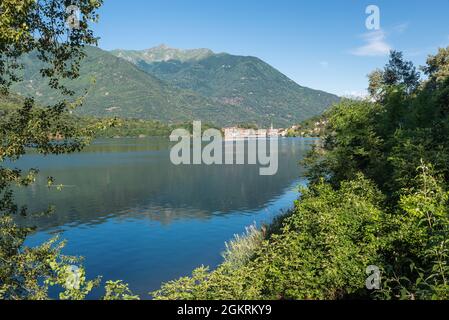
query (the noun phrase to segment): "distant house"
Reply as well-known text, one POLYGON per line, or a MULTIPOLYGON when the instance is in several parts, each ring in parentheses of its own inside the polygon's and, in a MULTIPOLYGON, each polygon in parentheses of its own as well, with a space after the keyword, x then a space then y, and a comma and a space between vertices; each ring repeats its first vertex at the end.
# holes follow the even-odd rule
POLYGON ((274 129, 272 125, 270 129, 257 129, 259 130, 252 129, 248 129, 236 127, 231 127, 223 128, 224 136, 225 140, 229 140, 250 139, 255 139, 271 137, 278 137, 282 135, 280 129, 274 129))
POLYGON ((277 130, 279 130, 279 136, 284 137, 286 137, 288 134, 288 129, 281 128, 277 130))
POLYGON ((224 135, 225 140, 233 140, 255 138, 266 137, 266 130, 261 130, 247 129, 235 127, 229 127, 223 129, 224 135))

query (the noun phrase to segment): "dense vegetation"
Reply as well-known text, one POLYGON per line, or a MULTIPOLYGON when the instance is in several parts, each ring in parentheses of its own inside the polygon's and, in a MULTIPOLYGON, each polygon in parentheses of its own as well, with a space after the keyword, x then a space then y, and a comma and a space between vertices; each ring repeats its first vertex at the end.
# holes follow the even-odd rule
POLYGON ((428 58, 427 65, 422 68, 427 78, 420 81, 420 74, 410 62, 405 62, 400 52, 393 52, 384 70, 376 70, 370 77, 371 100, 361 101, 344 100, 330 111, 327 127, 328 134, 321 147, 314 150, 308 158, 310 185, 301 191, 302 195, 290 213, 280 219, 267 229, 250 229, 246 237, 236 239, 227 246, 224 263, 212 272, 204 267, 196 269, 192 275, 165 284, 152 295, 157 299, 335 299, 358 298, 395 299, 449 299, 449 195, 448 191, 449 167, 449 47, 428 58), (377 266, 381 272, 381 287, 377 290, 368 290, 366 283, 368 275, 366 271, 368 266, 377 266))
POLYGON ((244 110, 243 114, 233 118, 224 124, 233 124, 240 121, 256 123, 260 126, 268 127, 272 121, 276 127, 290 126, 297 121, 301 121, 321 113, 338 100, 336 96, 325 92, 302 87, 263 61, 255 57, 230 55, 225 53, 215 54, 209 51, 185 51, 159 47, 151 50, 142 52, 141 59, 135 56, 136 52, 119 51, 120 56, 131 60, 141 69, 179 88, 190 90, 209 98, 217 104, 223 105, 226 110, 244 110), (150 59, 148 54, 159 53, 155 56, 161 56, 165 50, 167 57, 174 57, 170 59, 150 59), (193 57, 189 59, 189 54, 193 57))
MULTIPOLYGON (((92 138, 134 137, 161 136, 168 137, 175 127, 186 126, 185 124, 172 125, 172 126, 157 121, 136 119, 100 118, 88 116, 78 116, 71 114, 66 114, 61 117, 61 123, 65 122, 68 126, 72 123, 76 124, 78 128, 84 128, 91 127, 92 131, 92 138), (100 123, 109 124, 105 126, 96 126, 100 123)), ((26 101, 22 96, 11 94, 4 95, 0 93, 0 116, 2 116, 0 123, 6 122, 12 114, 17 114, 21 107, 26 101)), ((45 108, 37 105, 35 108, 45 111, 45 108)), ((61 138, 60 134, 56 135, 61 138)))
POLYGON ((287 137, 324 137, 326 134, 327 124, 329 115, 328 115, 331 110, 326 110, 323 114, 312 117, 303 121, 298 124, 291 127, 287 130, 287 137))
MULTIPOLYGON (((128 61, 124 55, 120 58, 106 51, 93 47, 84 47, 83 52, 87 55, 80 64, 79 77, 61 81, 79 96, 84 95, 83 107, 73 111, 79 115, 86 115, 100 117, 113 117, 155 120, 170 124, 195 120, 200 120, 221 126, 244 122, 256 123, 261 126, 268 126, 272 121, 277 126, 284 126, 320 113, 338 100, 336 96, 302 87, 298 85, 267 64, 256 58, 227 55, 215 55, 197 60, 180 61, 160 62, 170 64, 184 63, 183 72, 165 74, 161 71, 168 69, 160 65, 156 68, 153 64, 139 63, 135 65, 128 61)), ((64 96, 60 92, 51 88, 43 80, 39 70, 46 67, 46 63, 39 60, 35 51, 21 57, 20 61, 24 66, 22 73, 23 81, 13 84, 12 90, 26 96, 32 96, 42 105, 53 104, 64 96)))
MULTIPOLYGON (((114 117, 159 120, 168 123, 172 121, 192 121, 192 119, 206 119, 211 115, 218 112, 220 106, 215 105, 207 99, 191 91, 178 89, 137 68, 129 62, 114 56, 108 52, 95 47, 87 46, 83 50, 86 56, 79 65, 79 76, 75 79, 64 80, 63 83, 79 96, 84 95, 83 106, 73 112, 79 115, 86 115, 98 117, 114 117)), ((63 97, 60 92, 48 87, 40 74, 38 70, 45 67, 45 63, 38 61, 35 51, 22 57, 20 61, 24 66, 23 73, 23 81, 13 85, 12 90, 26 96, 34 96, 37 102, 43 105, 52 104, 63 97)))
MULTIPOLYGON (((25 216, 51 214, 52 208, 44 212, 29 212, 26 207, 19 207, 15 202, 13 190, 17 186, 26 187, 33 183, 38 172, 37 168, 25 172, 14 168, 14 161, 20 158, 31 150, 45 155, 76 152, 82 149, 99 129, 108 125, 104 122, 83 126, 73 121, 67 121, 70 111, 82 102, 82 96, 69 103, 68 99, 62 98, 45 107, 37 106, 32 98, 24 99, 10 95, 9 90, 12 84, 20 79, 22 66, 18 57, 35 52, 37 60, 45 64, 43 68, 35 71, 41 74, 46 85, 68 97, 74 97, 74 92, 65 86, 67 81, 76 79, 79 75, 79 63, 84 56, 82 48, 86 45, 92 45, 97 42, 88 24, 97 19, 97 10, 102 4, 101 0, 81 0, 69 2, 79 7, 83 15, 79 21, 79 28, 73 29, 65 27, 68 16, 66 9, 67 1, 1 0, 0 5, 0 89, 2 107, 0 121, 0 299, 18 300, 23 299, 48 299, 48 289, 57 285, 60 290, 60 299, 84 299, 94 287, 100 285, 100 278, 87 280, 79 258, 64 256, 61 251, 65 244, 56 237, 39 246, 31 248, 24 245, 25 239, 34 229, 18 226, 15 219, 17 215, 25 216), (61 137, 60 141, 55 141, 55 137, 61 137)), ((105 285, 104 299, 137 299, 131 293, 126 285, 119 281, 107 281, 105 285)), ((49 187, 54 183, 53 178, 48 178, 49 187)))
MULTIPOLYGON (((79 128, 91 128, 92 138, 108 138, 131 137, 169 137, 173 130, 181 128, 187 129, 190 132, 192 132, 192 122, 184 122, 169 124, 154 120, 135 119, 123 118, 101 118, 90 116, 79 116, 71 114, 66 114, 61 117, 61 123, 69 124, 74 123, 79 128)), ((2 116, 0 122, 8 120, 6 116, 11 113, 20 110, 20 106, 25 103, 25 99, 21 96, 10 93, 6 95, 0 93, 0 116, 2 116)), ((221 129, 208 123, 202 123, 202 131, 212 128, 221 129)), ((36 105, 35 109, 45 110, 43 106, 36 105)), ((255 126, 247 123, 246 127, 252 128, 255 126)))
MULTIPOLYGON (((151 120, 133 119, 114 119, 114 125, 108 127, 103 130, 99 130, 95 135, 96 138, 107 138, 130 137, 157 137, 155 136, 164 137, 168 137, 174 129, 172 126, 162 123, 158 121, 151 120)), ((83 117, 81 121, 94 122, 99 120, 94 118, 89 118, 83 117)), ((177 129, 180 126, 176 126, 177 129)))
MULTIPOLYGON (((107 138, 130 137, 138 137, 142 138, 149 137, 169 137, 174 130, 183 128, 193 133, 193 122, 183 122, 172 124, 167 124, 154 120, 130 119, 119 119, 115 118, 108 121, 113 124, 95 132, 95 138, 107 138)), ((100 119, 89 117, 80 117, 78 121, 86 124, 98 123, 100 119)), ((202 123, 201 128, 202 132, 212 128, 220 130, 221 129, 208 123, 202 123)))

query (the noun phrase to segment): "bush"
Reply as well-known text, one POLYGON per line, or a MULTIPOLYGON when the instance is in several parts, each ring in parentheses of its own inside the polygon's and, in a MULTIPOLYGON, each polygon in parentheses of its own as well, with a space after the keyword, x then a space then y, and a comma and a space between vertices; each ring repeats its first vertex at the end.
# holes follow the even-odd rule
POLYGON ((336 299, 359 298, 388 299, 449 299, 449 196, 447 188, 449 180, 449 48, 428 59, 428 66, 424 70, 429 79, 417 84, 419 75, 411 63, 404 61, 400 53, 394 52, 387 67, 371 75, 370 90, 376 100, 356 101, 344 100, 327 113, 328 120, 327 135, 320 147, 314 149, 306 160, 310 182, 308 189, 302 190, 302 195, 291 212, 277 220, 261 240, 257 231, 251 230, 246 238, 240 238, 230 243, 224 263, 212 272, 203 267, 194 271, 193 275, 163 285, 154 295, 156 299, 336 299), (367 266, 377 266, 381 272, 381 288, 373 291, 366 289, 367 266))

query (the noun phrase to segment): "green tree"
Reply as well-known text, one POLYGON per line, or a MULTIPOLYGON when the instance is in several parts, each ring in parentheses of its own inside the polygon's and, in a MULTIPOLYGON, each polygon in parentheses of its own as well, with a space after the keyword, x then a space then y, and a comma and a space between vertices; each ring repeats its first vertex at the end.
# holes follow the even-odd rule
POLYGON ((390 59, 388 63, 385 67, 383 74, 383 81, 385 85, 389 86, 400 85, 404 86, 406 91, 410 93, 416 90, 419 85, 420 81, 420 73, 416 69, 412 62, 404 60, 402 52, 394 51, 390 51, 390 59))
POLYGON ((449 205, 449 195, 441 182, 441 177, 437 177, 431 165, 422 163, 418 169, 418 174, 416 178, 416 186, 404 190, 399 202, 398 212, 388 217, 391 231, 386 237, 387 241, 383 254, 385 259, 384 264, 384 275, 385 279, 383 288, 379 293, 382 298, 411 299, 449 299, 449 293, 449 205))
POLYGON ((24 54, 35 51, 39 60, 44 62, 48 65, 41 70, 41 74, 47 78, 51 87, 60 89, 65 93, 71 93, 59 83, 62 78, 73 79, 78 76, 79 62, 84 56, 82 49, 84 45, 89 44, 95 45, 97 41, 90 27, 90 23, 98 19, 97 9, 101 6, 103 0, 2 0, 0 7, 1 16, 0 21, 0 87, 3 92, 7 91, 11 83, 20 79, 17 72, 21 66, 17 59, 24 54), (72 5, 76 6, 81 14, 79 18, 79 25, 73 28, 67 25, 72 13, 67 8, 72 5))
POLYGON ((344 100, 327 113, 327 135, 319 148, 315 148, 306 161, 309 167, 309 186, 301 192, 301 197, 289 213, 281 218, 261 240, 252 233, 245 238, 238 238, 231 247, 239 250, 227 252, 225 262, 212 272, 203 267, 196 269, 191 276, 164 284, 161 289, 153 293, 156 299, 340 299, 354 298, 393 299, 449 299, 449 293, 449 112, 449 79, 446 73, 449 63, 447 56, 448 49, 440 49, 437 55, 429 57, 427 66, 423 68, 429 77, 428 81, 417 83, 417 74, 413 65, 402 60, 402 54, 392 52, 392 56, 384 71, 375 71, 370 78, 370 92, 380 97, 375 102, 344 100), (366 268, 371 265, 377 266, 381 272, 381 288, 372 292, 366 289, 366 268))
POLYGON ((445 48, 439 48, 437 55, 430 55, 427 60, 426 66, 422 67, 422 69, 427 76, 429 77, 428 84, 434 87, 437 85, 442 83, 449 78, 449 47, 445 48))
POLYGON ((372 98, 376 101, 380 100, 382 96, 384 87, 384 80, 383 82, 384 75, 383 71, 379 69, 376 69, 368 75, 369 83, 368 92, 372 98))
MULTIPOLYGON (((46 0, 1 0, 0 5, 0 93, 8 99, 10 84, 20 79, 20 56, 30 52, 36 52, 38 58, 46 64, 41 73, 48 81, 50 86, 58 90, 66 97, 53 106, 37 107, 31 99, 22 100, 23 106, 4 111, 0 120, 0 164, 6 161, 13 163, 32 149, 42 154, 58 154, 78 151, 88 143, 96 129, 106 124, 96 123, 86 127, 67 121, 69 110, 82 102, 82 99, 73 99, 73 93, 61 84, 62 79, 74 79, 78 76, 79 64, 84 55, 82 50, 85 45, 97 44, 89 23, 98 19, 96 11, 102 4, 102 0, 80 0, 68 1, 46 0), (76 28, 70 28, 67 24, 70 12, 65 11, 69 5, 76 5, 81 13, 79 24, 76 28)), ((80 259, 61 255, 64 244, 55 238, 38 247, 30 248, 24 246, 24 241, 32 229, 18 226, 13 217, 18 214, 25 216, 29 215, 26 207, 19 207, 15 204, 12 187, 17 186, 25 187, 34 182, 38 169, 33 169, 25 173, 11 166, 0 165, 0 299, 46 299, 49 286, 57 285, 63 288, 60 299, 83 299, 99 283, 99 279, 87 281, 83 267, 77 267, 75 274, 71 268, 73 264, 79 265, 80 259), (76 281, 67 281, 74 276, 76 281)), ((118 288, 124 293, 115 297, 125 296, 126 290, 118 283, 108 286, 108 297, 115 296, 110 292, 118 288)), ((40 215, 52 213, 50 209, 40 215)), ((49 179, 49 185, 53 184, 53 179, 49 179)))

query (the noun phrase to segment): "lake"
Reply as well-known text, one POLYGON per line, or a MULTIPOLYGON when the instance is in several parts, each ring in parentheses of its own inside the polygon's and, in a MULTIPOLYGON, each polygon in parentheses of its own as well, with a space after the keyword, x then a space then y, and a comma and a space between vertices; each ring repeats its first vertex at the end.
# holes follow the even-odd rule
MULTIPOLYGON (((165 138, 123 139, 100 140, 95 142, 81 153, 58 156, 27 155, 15 164, 21 168, 40 168, 40 174, 35 184, 18 192, 19 203, 26 203, 31 211, 44 210, 50 204, 55 205, 55 213, 49 217, 35 218, 29 222, 37 226, 37 231, 28 238, 26 244, 32 246, 39 244, 57 234, 68 242, 63 254, 83 256, 88 277, 103 276, 103 280, 125 280, 134 292, 144 298, 149 298, 148 292, 158 289, 163 282, 187 275, 196 267, 204 265, 214 268, 222 261, 221 254, 225 247, 225 243, 235 235, 243 233, 248 225, 268 223, 277 215, 291 207, 298 196, 298 185, 306 183, 299 162, 317 139, 288 138, 279 140, 279 169, 275 176, 259 176, 259 165, 203 165, 175 166, 169 161, 170 143, 165 138), (55 177, 55 184, 63 184, 63 189, 47 188, 47 176, 55 177)), ((100 293, 98 289, 89 298, 98 298, 100 293)))

